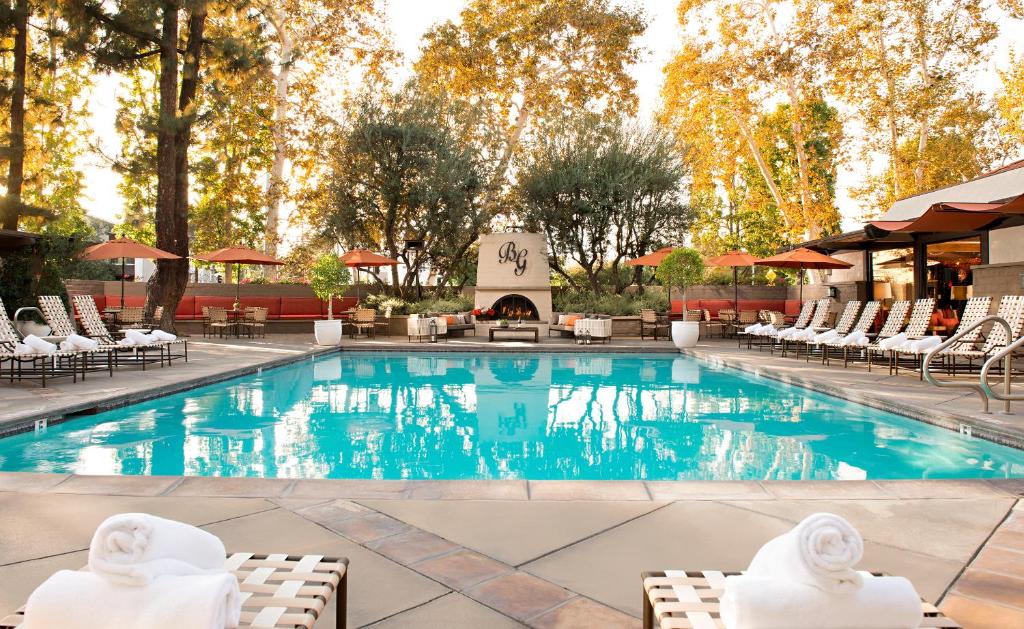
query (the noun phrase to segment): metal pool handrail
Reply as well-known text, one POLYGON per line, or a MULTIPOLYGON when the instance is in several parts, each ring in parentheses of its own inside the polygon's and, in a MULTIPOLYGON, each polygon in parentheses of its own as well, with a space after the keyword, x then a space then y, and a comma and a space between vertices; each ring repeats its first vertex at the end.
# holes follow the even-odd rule
POLYGON ((989 315, 958 331, 926 354, 922 367, 923 378, 935 386, 941 388, 955 388, 968 389, 977 393, 981 399, 983 409, 983 413, 989 413, 989 389, 981 383, 976 384, 935 379, 930 370, 932 360, 943 351, 956 343, 961 338, 972 331, 988 322, 992 322, 1005 326, 1007 333, 1007 338, 1012 338, 1013 332, 1008 322, 1004 319, 996 315, 989 315))
POLYGON ((980 373, 980 385, 988 397, 1004 401, 1004 413, 1011 414, 1011 401, 1024 401, 1024 394, 1012 395, 1011 390, 1011 379, 1012 353, 1024 345, 1024 337, 1021 337, 994 354, 983 364, 980 373), (1000 360, 1004 360, 1003 376, 1004 390, 1001 394, 991 388, 988 381, 988 373, 993 365, 998 364, 1000 360))

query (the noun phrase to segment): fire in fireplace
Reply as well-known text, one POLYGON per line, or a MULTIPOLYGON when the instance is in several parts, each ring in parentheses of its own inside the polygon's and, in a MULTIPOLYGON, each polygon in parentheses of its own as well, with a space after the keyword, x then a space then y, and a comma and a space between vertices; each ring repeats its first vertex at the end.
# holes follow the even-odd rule
POLYGON ((539 314, 537 309, 531 300, 521 295, 511 294, 502 297, 496 301, 492 307, 495 311, 495 317, 513 320, 521 319, 526 320, 539 320, 539 314))

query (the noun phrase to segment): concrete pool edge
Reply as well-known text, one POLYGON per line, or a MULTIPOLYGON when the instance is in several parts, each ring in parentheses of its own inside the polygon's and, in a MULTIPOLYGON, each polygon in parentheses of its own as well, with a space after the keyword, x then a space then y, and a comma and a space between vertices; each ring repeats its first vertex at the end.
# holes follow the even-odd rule
POLYGON ((53 474, 30 472, 0 472, 0 492, 27 493, 206 498, 261 498, 275 500, 314 502, 342 499, 556 501, 644 501, 648 502, 793 499, 802 500, 887 500, 903 498, 933 499, 1024 498, 1024 479, 979 479, 828 481, 607 481, 443 480, 404 481, 378 480, 240 478, 186 476, 144 476, 53 474))
MULTIPOLYGON (((0 439, 35 429, 36 422, 45 420, 49 426, 79 417, 84 417, 100 412, 139 403, 236 378, 254 374, 267 369, 272 369, 339 352, 338 347, 316 347, 299 354, 275 358, 263 362, 230 369, 212 374, 207 374, 147 389, 116 394, 36 412, 31 412, 0 420, 0 439)), ((183 363, 171 368, 187 368, 187 363, 183 363)))
POLYGON ((968 436, 981 439, 1009 447, 1024 450, 1024 432, 1012 431, 975 417, 932 407, 928 408, 873 396, 878 392, 862 392, 851 388, 780 372, 767 367, 751 365, 743 361, 717 355, 703 349, 693 348, 679 351, 684 355, 699 359, 711 365, 729 368, 752 375, 799 387, 878 410, 885 411, 937 427, 964 434, 965 427, 969 428, 968 436))

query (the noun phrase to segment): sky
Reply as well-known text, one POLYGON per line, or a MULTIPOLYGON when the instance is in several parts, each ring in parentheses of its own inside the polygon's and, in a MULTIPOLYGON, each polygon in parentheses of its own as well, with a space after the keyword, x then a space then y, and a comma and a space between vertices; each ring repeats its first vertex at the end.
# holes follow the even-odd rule
MULTIPOLYGON (((656 111, 663 78, 662 69, 676 51, 681 31, 676 16, 677 0, 632 0, 624 3, 641 6, 648 16, 649 27, 637 43, 646 51, 640 64, 631 67, 630 72, 637 82, 636 92, 639 100, 639 118, 648 119, 656 111)), ((388 0, 387 16, 396 46, 404 53, 405 64, 398 74, 411 73, 411 64, 418 58, 421 37, 432 25, 456 18, 467 0, 388 0)), ((86 172, 85 207, 90 214, 115 223, 121 220, 122 200, 117 191, 119 176, 98 156, 89 155, 83 158, 82 165, 86 172)), ((107 154, 116 154, 120 144, 114 125, 120 79, 113 76, 100 78, 89 101, 95 143, 107 154)), ((849 190, 856 187, 868 173, 870 165, 852 161, 846 163, 839 174, 837 186, 837 202, 843 217, 843 230, 859 227, 861 210, 849 196, 849 190)), ((999 86, 997 70, 1007 66, 1011 47, 1010 36, 1006 34, 994 44, 992 60, 978 69, 975 85, 994 92, 999 86)), ((1012 28, 1003 28, 1004 33, 1014 32, 1012 28)))

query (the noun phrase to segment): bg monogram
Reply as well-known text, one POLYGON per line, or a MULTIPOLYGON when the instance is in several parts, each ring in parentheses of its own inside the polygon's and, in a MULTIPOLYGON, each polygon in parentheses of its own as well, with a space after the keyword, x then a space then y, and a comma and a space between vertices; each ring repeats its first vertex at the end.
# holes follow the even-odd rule
POLYGON ((526 270, 527 264, 526 258, 528 250, 518 250, 514 241, 508 241, 500 247, 498 254, 499 262, 503 264, 510 262, 515 263, 515 269, 514 274, 517 276, 522 276, 526 270))

